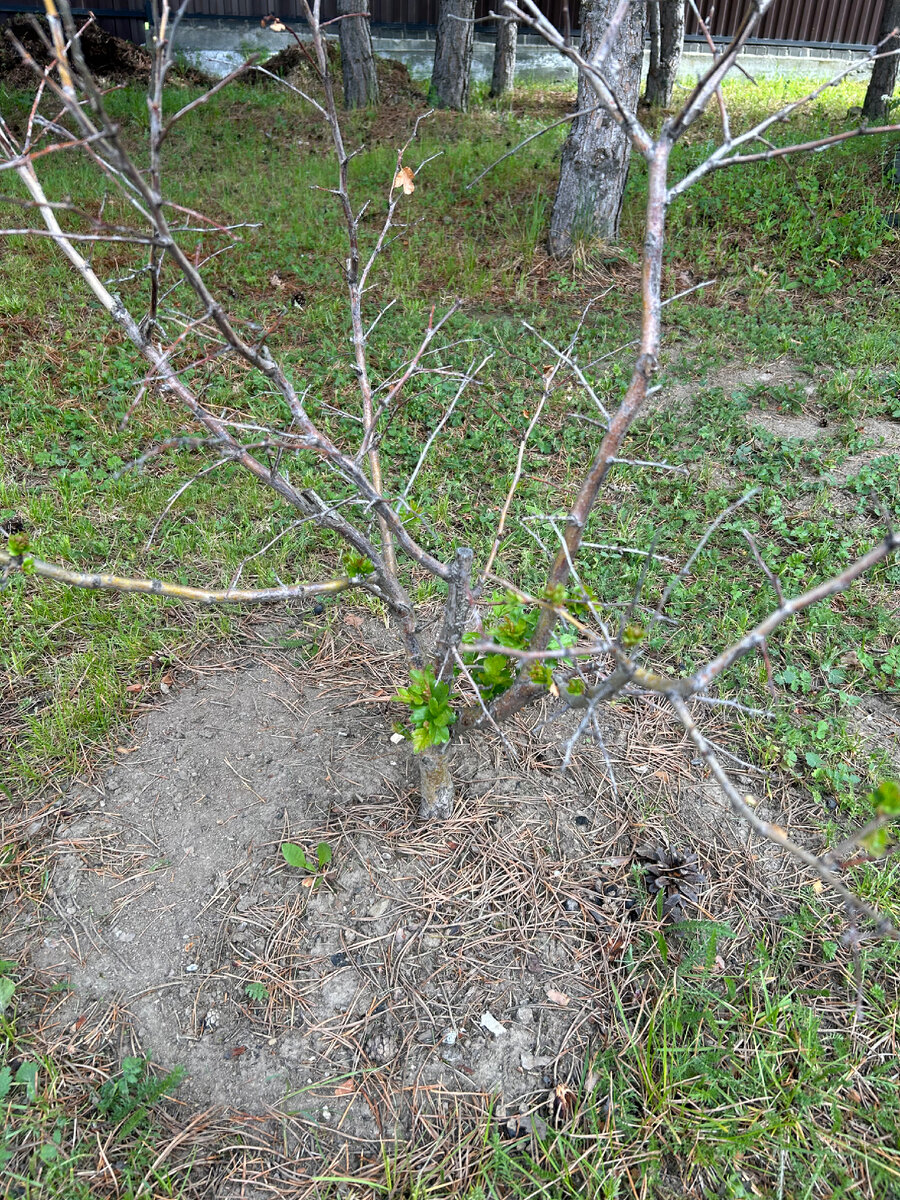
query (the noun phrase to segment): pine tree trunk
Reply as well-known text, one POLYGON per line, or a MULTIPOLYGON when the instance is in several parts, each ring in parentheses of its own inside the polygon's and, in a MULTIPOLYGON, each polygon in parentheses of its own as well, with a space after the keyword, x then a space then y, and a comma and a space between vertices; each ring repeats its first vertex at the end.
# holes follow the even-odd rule
POLYGON ((419 817, 423 820, 447 820, 452 815, 455 789, 449 763, 448 746, 432 747, 418 755, 420 778, 420 798, 419 817))
MULTIPOLYGON (((889 56, 877 59, 874 64, 872 74, 863 105, 863 117, 869 120, 879 121, 886 117, 889 111, 888 102, 893 94, 896 85, 898 72, 898 57, 895 53, 889 56)), ((887 0, 878 37, 879 42, 900 26, 900 0, 887 0)), ((881 47, 880 53, 898 50, 898 38, 893 38, 881 47)))
POLYGON ((457 109, 464 112, 467 108, 473 49, 475 0, 439 0, 438 21, 436 33, 435 54, 429 101, 438 107, 457 109))
POLYGON ((651 77, 658 77, 659 73, 660 55, 660 0, 648 0, 647 9, 647 35, 649 39, 649 68, 644 99, 645 103, 650 103, 648 96, 651 77))
POLYGON ((650 70, 647 78, 644 99, 649 106, 667 108, 671 103, 683 49, 685 26, 685 0, 650 0, 649 9, 651 40, 650 70), (654 15, 658 26, 656 40, 653 31, 654 15), (657 45, 657 52, 654 56, 654 39, 657 45))
POLYGON ((517 46, 518 23, 515 18, 506 18, 500 21, 497 29, 490 97, 501 97, 513 88, 515 75, 517 46))
MULTIPOLYGON (((339 23, 339 30, 345 107, 350 109, 377 104, 379 99, 377 79, 371 39, 370 21, 368 16, 345 16, 339 23)), ((369 12, 368 0, 337 0, 337 15, 369 12)))
MULTIPOLYGON (((566 257, 578 241, 591 238, 614 240, 617 236, 630 154, 630 145, 626 136, 602 110, 598 109, 575 122, 563 148, 560 178, 551 219, 549 249, 555 257, 566 257)), ((641 82, 644 31, 645 0, 633 0, 606 61, 605 76, 625 105, 636 112, 641 82)), ((589 60, 600 42, 617 5, 615 0, 583 0, 581 55, 589 60)), ((576 108, 585 109, 596 103, 596 94, 580 74, 576 108)))

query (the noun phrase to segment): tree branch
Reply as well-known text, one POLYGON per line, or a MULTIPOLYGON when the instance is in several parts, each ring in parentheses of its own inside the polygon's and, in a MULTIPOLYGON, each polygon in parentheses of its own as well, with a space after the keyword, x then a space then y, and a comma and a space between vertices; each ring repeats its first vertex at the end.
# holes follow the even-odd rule
POLYGON ((29 555, 12 555, 5 551, 0 551, 0 565, 3 569, 3 578, 18 571, 82 589, 145 594, 201 603, 205 605, 224 604, 248 605, 276 603, 289 600, 302 600, 313 596, 338 594, 352 588, 365 587, 368 582, 364 576, 340 577, 324 582, 306 583, 267 589, 204 589, 150 579, 125 577, 102 573, 86 573, 76 572, 29 555))
POLYGON ((757 834, 785 850, 799 862, 810 869, 828 886, 838 893, 852 912, 863 916, 874 924, 878 933, 893 940, 900 940, 900 933, 891 922, 855 895, 843 882, 838 875, 817 856, 799 846, 789 838, 783 829, 760 818, 750 803, 738 791, 719 762, 711 746, 694 722, 687 705, 681 697, 673 693, 668 696, 670 704, 736 814, 745 820, 757 834))

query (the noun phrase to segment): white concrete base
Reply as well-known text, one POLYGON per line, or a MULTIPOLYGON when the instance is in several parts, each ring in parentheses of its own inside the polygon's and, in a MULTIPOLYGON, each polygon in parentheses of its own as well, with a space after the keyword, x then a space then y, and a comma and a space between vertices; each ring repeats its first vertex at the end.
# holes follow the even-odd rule
MULTIPOLYGON (((232 21, 209 19, 186 19, 180 27, 177 48, 198 66, 212 74, 223 75, 234 69, 251 52, 276 53, 293 42, 289 34, 266 31, 253 21, 232 21)), ((853 59, 860 64, 853 77, 866 79, 871 67, 864 52, 848 50, 829 51, 797 46, 752 46, 740 58, 741 65, 753 77, 827 79, 853 59)), ((575 81, 576 69, 555 51, 547 48, 532 36, 520 39, 517 58, 516 81, 560 85, 575 81)), ((434 41, 431 35, 392 36, 376 27, 373 33, 373 44, 376 54, 406 63, 414 79, 430 78, 434 53, 434 41)), ((696 43, 689 43, 682 59, 679 75, 680 82, 690 84, 709 65, 709 54, 699 50, 696 43)), ((493 52, 492 39, 475 40, 472 74, 473 81, 488 82, 491 76, 493 52)), ((645 72, 648 66, 649 54, 645 54, 645 72)))

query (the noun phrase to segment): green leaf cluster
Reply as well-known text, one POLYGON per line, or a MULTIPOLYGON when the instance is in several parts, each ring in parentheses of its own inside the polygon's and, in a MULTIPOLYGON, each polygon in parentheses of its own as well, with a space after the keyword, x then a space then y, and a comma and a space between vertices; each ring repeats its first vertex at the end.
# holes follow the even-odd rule
MULTIPOLYGON (((895 781, 883 781, 868 797, 875 807, 876 816, 882 818, 900 818, 900 785, 895 781)), ((860 844, 872 857, 879 857, 885 854, 891 846, 892 840, 889 830, 883 825, 860 840, 860 844)))
POLYGON ((123 1061, 120 1074, 105 1081, 101 1086, 96 1097, 96 1105, 99 1111, 114 1123, 125 1121, 129 1131, 137 1127, 146 1115, 148 1109, 164 1095, 174 1090, 183 1078, 185 1068, 179 1067, 160 1077, 149 1073, 147 1059, 128 1055, 123 1061))
POLYGON ((27 1060, 19 1064, 14 1075, 11 1067, 5 1064, 0 1070, 0 1102, 4 1101, 9 1094, 13 1085, 18 1084, 25 1087, 28 1100, 33 1102, 37 1095, 37 1082, 39 1070, 38 1062, 27 1060))
MULTIPOLYGON (((502 602, 493 604, 494 622, 485 628, 484 637, 498 644, 516 649, 528 649, 539 617, 539 609, 527 606, 515 598, 508 597, 502 602)), ((471 653, 464 656, 486 705, 508 689, 515 679, 515 664, 509 657, 499 654, 478 655, 471 653)), ((465 641, 480 640, 481 634, 466 634, 465 641)))
POLYGON ((317 873, 324 870, 331 863, 333 855, 330 845, 321 841, 316 847, 316 856, 314 861, 309 858, 302 847, 294 843, 284 842, 281 847, 282 855, 288 865, 311 873, 317 873))
MULTIPOLYGON (((512 649, 528 650, 541 613, 539 607, 526 605, 515 597, 507 596, 503 601, 493 603, 494 622, 485 627, 484 636, 489 640, 512 649)), ((477 655, 472 652, 464 657, 486 705, 510 688, 516 674, 515 660, 500 654, 477 655)), ((545 590, 544 598, 557 607, 565 605, 574 612, 586 611, 586 598, 580 591, 578 595, 569 594, 561 584, 545 590)), ((535 682, 547 687, 552 683, 552 665, 536 661, 529 669, 529 677, 535 682)), ((570 633, 555 635, 548 644, 552 650, 574 643, 575 637, 570 633)), ((466 634, 465 641, 481 640, 481 634, 466 634)))
POLYGON ((414 669, 410 671, 410 685, 399 689, 394 699, 409 706, 414 752, 420 753, 428 747, 450 742, 450 727, 457 719, 450 702, 450 688, 447 683, 436 681, 433 670, 429 667, 422 670, 414 669))
POLYGON ((351 550, 346 550, 342 557, 343 565, 349 577, 364 577, 374 573, 374 566, 369 559, 355 551, 351 550))
POLYGON ((16 963, 10 960, 0 960, 0 1015, 2 1015, 12 1000, 16 990, 16 985, 14 980, 10 977, 9 973, 16 967, 16 963))

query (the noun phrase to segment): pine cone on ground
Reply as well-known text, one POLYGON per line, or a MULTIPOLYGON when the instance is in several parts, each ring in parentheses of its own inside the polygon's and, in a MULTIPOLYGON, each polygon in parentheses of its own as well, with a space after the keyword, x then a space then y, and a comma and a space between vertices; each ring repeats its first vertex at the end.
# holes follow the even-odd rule
POLYGON ((700 870, 697 852, 689 850, 683 852, 676 847, 655 846, 645 844, 635 848, 634 857, 642 864, 645 874, 645 881, 652 896, 663 894, 663 915, 667 920, 678 921, 684 918, 684 903, 697 904, 699 889, 706 885, 706 878, 700 870))
POLYGON ((608 863, 595 878, 573 884, 574 894, 565 898, 564 907, 567 913, 577 914, 581 922, 588 918, 587 930, 592 930, 594 939, 605 953, 611 956, 618 955, 631 939, 629 927, 639 914, 638 901, 629 894, 629 885, 627 877, 622 869, 630 860, 626 857, 608 863))

